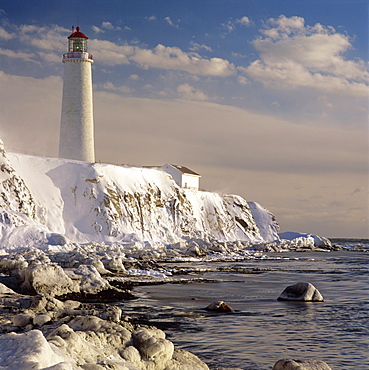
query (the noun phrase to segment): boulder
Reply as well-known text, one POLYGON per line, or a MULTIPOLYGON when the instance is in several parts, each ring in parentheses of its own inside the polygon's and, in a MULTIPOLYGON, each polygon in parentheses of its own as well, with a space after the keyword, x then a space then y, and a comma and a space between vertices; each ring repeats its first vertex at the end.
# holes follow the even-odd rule
POLYGON ((56 265, 48 265, 41 264, 29 266, 19 272, 19 278, 24 281, 21 285, 21 291, 25 293, 45 295, 53 296, 66 294, 71 292, 75 292, 79 291, 79 287, 77 283, 71 280, 60 266, 56 265))
POLYGON ((312 301, 319 302, 324 301, 323 297, 319 291, 310 283, 301 282, 287 287, 281 294, 278 298, 278 300, 293 301, 312 301))
MULTIPOLYGON (((10 333, 0 336, 0 368, 9 370, 30 369, 41 369, 48 368, 63 369, 57 366, 65 362, 65 357, 54 352, 54 347, 49 344, 40 330, 33 330, 28 332, 19 334, 14 333, 10 333)), ((64 369, 71 369, 74 367, 70 366, 68 367, 64 367, 64 369)))
POLYGON ((103 278, 101 276, 96 267, 91 265, 90 266, 86 265, 80 265, 78 269, 74 273, 81 278, 80 287, 81 292, 91 294, 96 294, 104 290, 111 288, 110 284, 103 278))
POLYGON ((272 370, 333 370, 328 365, 328 364, 322 361, 318 360, 314 360, 310 359, 306 360, 283 359, 276 362, 272 370))
POLYGON ((164 369, 167 362, 172 359, 174 351, 174 344, 166 339, 164 332, 158 329, 152 329, 140 328, 133 333, 132 336, 134 346, 138 349, 142 359, 147 361, 151 361, 155 364, 157 369, 164 369))
POLYGON ((24 327, 32 322, 34 315, 30 313, 23 313, 15 315, 14 315, 11 320, 15 326, 24 327))
POLYGON ((222 301, 217 301, 219 302, 213 302, 206 307, 205 310, 209 311, 225 313, 228 312, 235 312, 228 304, 222 301))
POLYGON ((173 356, 171 361, 169 361, 165 370, 173 370, 182 369, 187 370, 185 369, 192 370, 209 370, 209 367, 201 360, 195 355, 187 351, 181 349, 175 348, 173 356))

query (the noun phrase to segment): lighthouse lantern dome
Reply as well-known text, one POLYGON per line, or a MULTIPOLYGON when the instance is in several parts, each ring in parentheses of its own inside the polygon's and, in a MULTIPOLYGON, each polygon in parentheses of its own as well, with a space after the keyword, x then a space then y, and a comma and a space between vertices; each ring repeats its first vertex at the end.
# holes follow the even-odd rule
POLYGON ((68 52, 87 52, 87 41, 88 37, 81 32, 79 27, 76 27, 76 31, 74 31, 74 27, 72 27, 72 33, 68 38, 68 52))

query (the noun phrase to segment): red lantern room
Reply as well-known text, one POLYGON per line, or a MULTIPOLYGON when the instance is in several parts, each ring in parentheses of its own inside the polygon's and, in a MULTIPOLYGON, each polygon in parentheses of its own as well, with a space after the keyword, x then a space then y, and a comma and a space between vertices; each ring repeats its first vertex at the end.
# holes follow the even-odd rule
POLYGON ((68 52, 87 52, 87 41, 88 37, 86 36, 81 32, 80 31, 80 27, 76 27, 76 31, 74 31, 74 27, 72 27, 72 33, 68 38, 69 42, 68 43, 68 52))

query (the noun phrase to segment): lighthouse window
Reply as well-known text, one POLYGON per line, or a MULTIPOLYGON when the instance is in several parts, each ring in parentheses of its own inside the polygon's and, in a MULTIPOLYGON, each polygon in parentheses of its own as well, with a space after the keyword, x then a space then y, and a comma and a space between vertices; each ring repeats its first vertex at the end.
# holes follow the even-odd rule
POLYGON ((87 43, 85 39, 70 39, 69 42, 69 51, 74 52, 87 52, 87 43))

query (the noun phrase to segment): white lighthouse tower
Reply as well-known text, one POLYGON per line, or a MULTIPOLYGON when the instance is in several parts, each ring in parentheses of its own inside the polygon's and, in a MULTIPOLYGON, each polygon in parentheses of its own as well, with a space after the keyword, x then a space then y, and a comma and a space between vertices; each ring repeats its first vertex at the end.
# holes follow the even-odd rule
POLYGON ((94 145, 93 101, 92 86, 92 73, 91 68, 93 61, 92 55, 87 52, 87 41, 88 37, 81 32, 78 26, 76 32, 72 26, 72 33, 68 38, 68 52, 63 54, 64 72, 61 123, 60 129, 59 150, 59 157, 63 158, 79 160, 89 162, 95 162, 94 145))

